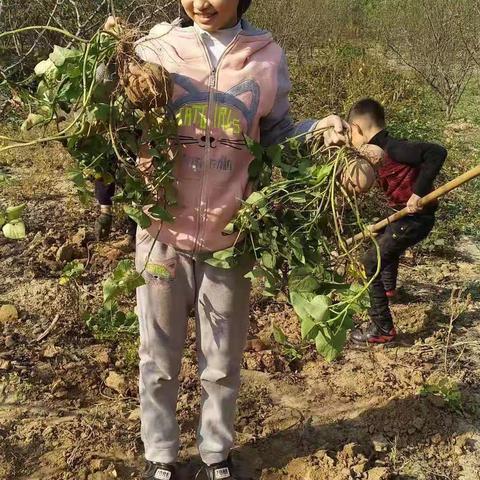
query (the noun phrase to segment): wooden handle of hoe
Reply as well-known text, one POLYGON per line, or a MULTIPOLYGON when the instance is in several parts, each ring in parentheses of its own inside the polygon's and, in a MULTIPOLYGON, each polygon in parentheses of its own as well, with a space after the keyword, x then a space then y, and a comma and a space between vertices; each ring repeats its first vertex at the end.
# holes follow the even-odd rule
MULTIPOLYGON (((453 190, 473 179, 480 176, 480 164, 478 166, 468 171, 447 183, 420 199, 419 204, 423 206, 443 196, 453 190)), ((408 215, 409 213, 408 209, 404 208, 385 219, 375 224, 368 227, 362 232, 348 239, 345 243, 348 245, 366 238, 370 237, 390 224, 408 215)))

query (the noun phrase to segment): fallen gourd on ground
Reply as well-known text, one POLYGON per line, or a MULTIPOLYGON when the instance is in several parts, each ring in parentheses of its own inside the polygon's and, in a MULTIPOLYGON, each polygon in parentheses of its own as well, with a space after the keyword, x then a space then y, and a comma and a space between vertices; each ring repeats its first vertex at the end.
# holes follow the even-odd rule
POLYGON ((0 226, 2 229, 3 234, 6 238, 14 240, 20 240, 26 237, 25 225, 22 219, 22 215, 26 207, 26 204, 22 204, 20 205, 6 208, 5 212, 0 210, 0 226))

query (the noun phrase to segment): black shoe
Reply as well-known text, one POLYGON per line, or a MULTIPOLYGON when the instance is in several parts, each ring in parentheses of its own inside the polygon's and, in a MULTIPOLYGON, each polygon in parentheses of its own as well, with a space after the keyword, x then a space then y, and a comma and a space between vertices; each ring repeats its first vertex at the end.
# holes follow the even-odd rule
POLYGON ((201 478, 199 475, 203 472, 208 480, 240 480, 233 475, 233 467, 232 462, 230 456, 228 459, 222 462, 216 464, 210 465, 204 465, 198 473, 196 478, 201 478))
POLYGON ((392 325, 392 328, 388 330, 384 330, 372 322, 365 330, 358 328, 352 331, 350 339, 357 344, 385 344, 393 342, 395 339, 397 334, 395 329, 392 325))
POLYGON ((145 470, 142 476, 142 479, 147 480, 176 480, 175 471, 175 467, 170 464, 158 463, 147 461, 146 464, 145 470))

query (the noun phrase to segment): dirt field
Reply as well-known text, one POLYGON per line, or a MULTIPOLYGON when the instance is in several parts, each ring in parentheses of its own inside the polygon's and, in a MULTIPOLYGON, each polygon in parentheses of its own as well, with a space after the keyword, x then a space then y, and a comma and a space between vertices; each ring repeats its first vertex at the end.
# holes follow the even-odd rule
MULTIPOLYGON (((246 478, 268 480, 426 479, 473 480, 480 478, 480 327, 479 320, 480 278, 480 251, 470 239, 458 239, 457 253, 446 258, 410 256, 403 263, 401 277, 403 285, 394 312, 401 335, 397 347, 363 350, 347 349, 341 360, 328 365, 308 347, 300 361, 270 340, 272 320, 286 332, 292 342, 298 341, 299 331, 293 312, 283 305, 253 297, 251 313, 251 341, 246 352, 237 426, 238 446, 233 459, 242 467, 246 478), (455 318, 462 306, 465 311, 455 318)), ((0 171, 8 175, 9 183, 0 194, 0 205, 29 204, 25 216, 29 238, 14 243, 0 236, 0 304, 13 304, 18 310, 18 318, 0 318, 0 479, 98 480, 139 478, 142 466, 134 340, 98 340, 91 335, 79 313, 84 307, 94 311, 100 305, 101 281, 124 252, 112 243, 122 238, 118 228, 110 244, 98 245, 92 240, 93 208, 82 207, 65 175, 70 162, 58 147, 49 146, 4 156, 0 161, 0 171), (73 247, 67 256, 81 259, 88 267, 79 281, 80 294, 72 287, 59 285, 58 278, 63 265, 63 253, 58 251, 68 240, 73 247)), ((195 365, 194 334, 192 330, 186 347, 178 409, 182 432, 182 467, 184 478, 193 480, 198 463, 194 440, 198 409, 198 384, 195 365)))

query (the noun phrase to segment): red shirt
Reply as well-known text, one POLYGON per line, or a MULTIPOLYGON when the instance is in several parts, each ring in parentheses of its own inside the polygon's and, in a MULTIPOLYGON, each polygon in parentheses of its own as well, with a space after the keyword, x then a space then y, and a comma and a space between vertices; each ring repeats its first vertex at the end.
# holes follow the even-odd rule
POLYGON ((419 168, 397 162, 391 159, 386 152, 383 165, 379 169, 377 174, 379 183, 387 198, 388 204, 393 207, 405 205, 413 193, 413 186, 419 174, 419 168))
POLYGON ((400 140, 391 137, 386 130, 382 130, 371 139, 369 143, 376 145, 383 149, 385 153, 384 164, 378 169, 378 177, 379 183, 385 193, 389 205, 393 207, 404 207, 413 193, 422 197, 433 191, 433 183, 443 165, 447 155, 446 149, 440 145, 431 143, 400 140))

